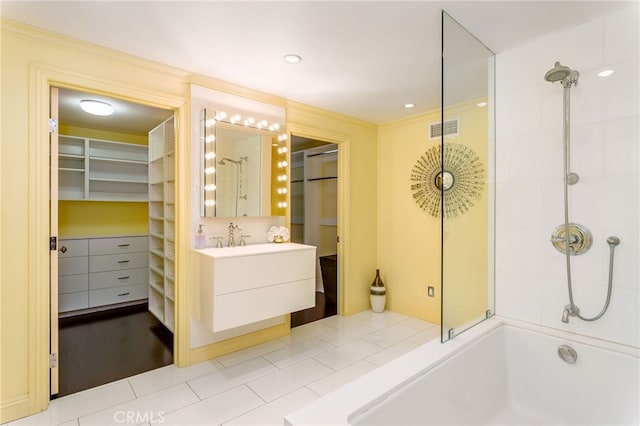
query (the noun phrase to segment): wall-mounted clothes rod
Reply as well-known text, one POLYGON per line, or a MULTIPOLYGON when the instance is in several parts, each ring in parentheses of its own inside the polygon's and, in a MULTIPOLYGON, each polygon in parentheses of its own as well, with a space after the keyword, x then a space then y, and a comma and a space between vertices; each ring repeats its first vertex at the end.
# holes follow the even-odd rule
POLYGON ((303 183, 304 181, 304 179, 300 179, 298 180, 293 180, 289 182, 291 183, 303 183))
POLYGON ((332 149, 327 151, 317 153, 309 154, 308 153, 307 158, 313 157, 321 155, 325 155, 337 153, 339 151, 336 149, 332 149))
POLYGON ((324 180, 333 179, 337 179, 337 176, 331 176, 329 177, 311 178, 307 179, 308 182, 315 181, 324 180))

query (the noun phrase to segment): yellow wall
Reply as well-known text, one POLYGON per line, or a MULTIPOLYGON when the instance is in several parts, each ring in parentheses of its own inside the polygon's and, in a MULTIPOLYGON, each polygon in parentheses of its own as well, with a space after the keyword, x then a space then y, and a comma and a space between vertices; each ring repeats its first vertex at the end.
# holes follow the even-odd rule
POLYGON ((60 123, 59 128, 59 133, 65 135, 99 139, 104 140, 144 145, 148 145, 148 134, 143 134, 145 135, 103 130, 86 128, 75 126, 67 125, 63 123, 60 123))
MULTIPOLYGON (((345 189, 341 195, 343 228, 341 232, 342 261, 348 260, 342 269, 341 312, 347 315, 368 308, 368 288, 376 263, 376 126, 206 77, 151 62, 76 40, 8 21, 1 20, 1 95, 0 198, 0 277, 1 281, 0 330, 0 423, 46 409, 48 402, 49 289, 48 210, 48 151, 46 121, 49 85, 109 94, 163 108, 175 110, 177 123, 176 186, 176 263, 177 285, 176 363, 187 366, 191 361, 189 343, 190 257, 191 236, 189 230, 191 181, 188 168, 190 163, 189 104, 189 82, 286 107, 289 123, 298 129, 297 133, 341 142, 345 161, 341 175, 345 177, 345 189)), ((251 336, 243 345, 260 341, 261 336, 251 336)))
POLYGON ((135 202, 103 202, 81 201, 59 201, 58 207, 59 221, 59 237, 99 236, 148 234, 148 204, 135 202))
MULTIPOLYGON (((410 188, 410 173, 416 161, 430 147, 439 144, 439 140, 428 141, 428 123, 441 120, 438 111, 386 124, 380 127, 378 142, 378 156, 381 160, 378 166, 378 264, 383 282, 387 288, 387 309, 436 323, 440 323, 440 220, 424 213, 415 203, 410 188), (434 286, 436 290, 435 298, 427 298, 427 286, 434 286)), ((373 281, 374 275, 370 275, 369 281, 373 281)))
MULTIPOLYGON (((386 124, 380 127, 378 142, 378 156, 381 160, 378 165, 378 262, 382 279, 387 288, 388 309, 440 324, 441 313, 440 300, 441 266, 440 262, 441 220, 425 212, 415 203, 410 187, 410 174, 416 162, 422 154, 431 148, 440 144, 440 139, 428 139, 428 124, 440 121, 440 110, 386 124), (435 298, 427 297, 427 286, 435 287, 435 298)), ((445 325, 449 317, 458 325, 478 315, 482 315, 487 308, 487 187, 471 209, 458 217, 446 219, 444 226, 444 251, 445 325)), ((446 142, 462 144, 474 150, 487 169, 487 110, 475 107, 475 102, 447 109, 447 118, 459 117, 460 121, 460 135, 447 137, 446 142)))

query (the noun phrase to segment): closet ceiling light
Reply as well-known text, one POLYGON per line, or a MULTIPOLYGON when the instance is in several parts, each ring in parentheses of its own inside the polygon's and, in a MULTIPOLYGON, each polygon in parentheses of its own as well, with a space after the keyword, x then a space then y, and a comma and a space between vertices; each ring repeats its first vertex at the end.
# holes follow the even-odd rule
POLYGON ((486 102, 480 102, 476 104, 476 106, 481 108, 484 107, 485 107, 489 104, 486 102))
POLYGON ((607 77, 613 74, 614 72, 614 70, 610 70, 604 70, 598 73, 598 76, 603 77, 607 77))
POLYGON ((413 103, 406 103, 404 106, 404 108, 409 109, 415 107, 415 104, 413 103))
POLYGON ((113 106, 105 102, 98 101, 92 100, 82 100, 80 103, 81 109, 90 114, 101 116, 108 116, 113 114, 114 110, 113 106))
POLYGON ((294 54, 288 54, 283 57, 285 61, 292 64, 296 64, 300 62, 301 62, 302 59, 301 56, 294 54))

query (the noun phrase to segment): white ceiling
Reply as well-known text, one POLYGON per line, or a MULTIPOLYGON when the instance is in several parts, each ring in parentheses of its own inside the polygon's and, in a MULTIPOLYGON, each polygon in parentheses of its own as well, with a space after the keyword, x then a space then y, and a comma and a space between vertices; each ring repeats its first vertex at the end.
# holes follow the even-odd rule
POLYGON ((439 108, 440 99, 440 14, 442 8, 497 54, 556 30, 578 25, 626 3, 615 1, 356 1, 261 1, 255 2, 233 1, 127 1, 17 2, 1 1, 1 16, 155 61, 376 123, 380 123, 439 108), (281 59, 286 53, 298 53, 304 60, 292 66, 281 59), (402 107, 407 102, 416 103, 415 109, 407 110, 402 107))

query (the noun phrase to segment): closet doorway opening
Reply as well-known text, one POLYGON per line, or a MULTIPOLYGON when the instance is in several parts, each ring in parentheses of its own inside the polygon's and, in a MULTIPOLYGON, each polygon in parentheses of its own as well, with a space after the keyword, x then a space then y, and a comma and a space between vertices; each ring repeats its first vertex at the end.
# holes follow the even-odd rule
POLYGON ((338 243, 339 239, 338 216, 338 144, 292 135, 291 140, 291 241, 299 243, 317 246, 316 277, 316 303, 315 307, 291 314, 291 327, 298 326, 337 314, 338 298, 338 243))
POLYGON ((102 95, 62 88, 51 88, 51 111, 57 110, 57 130, 51 140, 52 163, 51 208, 52 234, 58 237, 56 267, 52 256, 51 293, 52 302, 51 337, 52 353, 57 354, 57 367, 51 370, 51 397, 61 397, 173 363, 175 219, 175 154, 174 111, 152 107, 102 95), (96 115, 85 112, 80 105, 87 99, 113 106, 112 115, 96 115))

